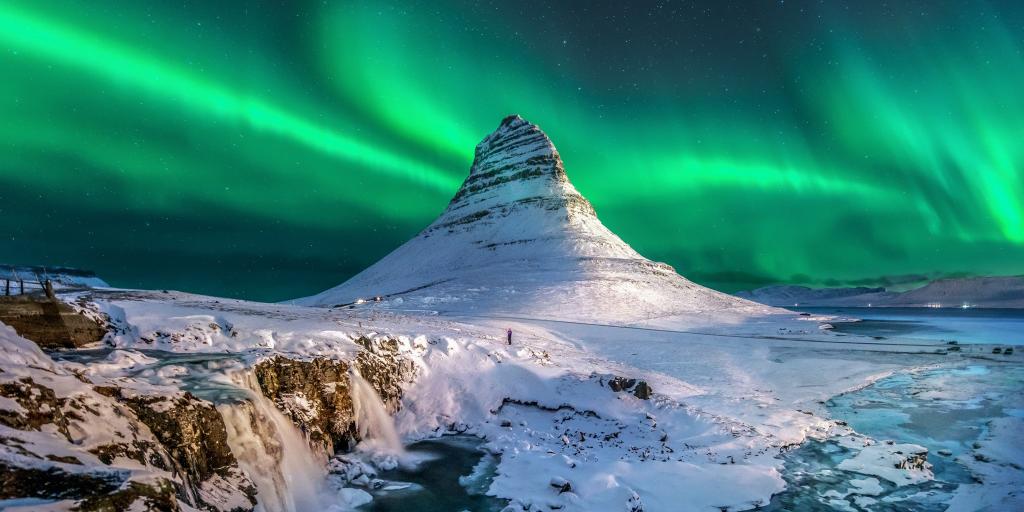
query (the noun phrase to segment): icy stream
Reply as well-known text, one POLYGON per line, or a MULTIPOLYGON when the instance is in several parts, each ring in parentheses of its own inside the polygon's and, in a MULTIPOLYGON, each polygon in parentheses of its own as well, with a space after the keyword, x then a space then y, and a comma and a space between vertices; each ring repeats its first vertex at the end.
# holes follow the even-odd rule
POLYGON ((486 496, 498 464, 498 458, 479 449, 482 442, 479 438, 468 436, 448 436, 412 444, 408 450, 408 459, 416 461, 382 473, 378 476, 384 484, 371 492, 375 499, 359 509, 369 512, 393 512, 406 511, 429 512, 447 512, 465 510, 480 512, 498 512, 508 504, 503 500, 486 496))
POLYGON ((892 511, 942 511, 961 485, 974 483, 976 477, 963 462, 974 457, 975 442, 987 435, 992 419, 1021 415, 1023 409, 1024 369, 1017 365, 990 363, 956 367, 943 367, 896 374, 863 389, 835 397, 826 404, 834 418, 845 421, 857 432, 880 442, 910 443, 926 447, 934 479, 920 483, 897 485, 875 474, 863 474, 838 468, 844 460, 852 459, 860 450, 864 440, 835 439, 823 442, 812 441, 784 456, 787 490, 773 497, 771 505, 765 509, 774 511, 814 509, 892 511))

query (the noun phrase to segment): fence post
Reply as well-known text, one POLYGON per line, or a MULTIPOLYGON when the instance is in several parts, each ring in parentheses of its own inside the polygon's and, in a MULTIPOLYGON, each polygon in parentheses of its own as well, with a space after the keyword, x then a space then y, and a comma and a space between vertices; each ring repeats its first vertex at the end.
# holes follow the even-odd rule
POLYGON ((52 300, 55 299, 55 295, 51 279, 46 279, 44 283, 44 290, 47 297, 52 300))
POLYGON ((19 295, 24 295, 24 283, 23 279, 19 278, 19 295))
POLYGON ((8 296, 10 295, 10 281, 9 279, 5 279, 5 295, 8 296))

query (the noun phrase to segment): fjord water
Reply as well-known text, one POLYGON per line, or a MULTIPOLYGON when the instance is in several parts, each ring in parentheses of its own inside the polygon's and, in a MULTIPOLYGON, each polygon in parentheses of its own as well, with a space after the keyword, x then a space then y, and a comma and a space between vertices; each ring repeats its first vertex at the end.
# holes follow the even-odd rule
POLYGON ((969 308, 929 308, 865 307, 846 308, 834 307, 796 307, 790 309, 809 313, 862 319, 858 322, 833 322, 834 332, 871 336, 916 338, 921 339, 955 341, 962 343, 974 343, 1024 345, 1024 310, 1016 309, 969 308))
POLYGON ((894 374, 860 390, 838 396, 826 402, 832 417, 846 422, 859 433, 881 442, 912 443, 928 448, 928 458, 935 476, 934 481, 898 487, 880 478, 837 469, 839 463, 856 455, 857 449, 832 441, 811 441, 786 455, 783 476, 787 482, 787 490, 775 496, 767 510, 779 511, 829 508, 839 510, 922 511, 942 511, 959 485, 974 483, 974 475, 956 458, 970 455, 974 443, 986 435, 991 419, 1024 414, 1024 366, 997 361, 974 364, 933 368, 894 374))

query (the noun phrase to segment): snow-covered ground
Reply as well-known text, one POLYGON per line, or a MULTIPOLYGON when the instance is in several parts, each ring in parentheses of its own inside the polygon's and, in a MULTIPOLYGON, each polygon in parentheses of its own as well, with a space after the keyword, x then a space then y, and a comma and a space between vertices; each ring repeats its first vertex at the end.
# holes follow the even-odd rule
MULTIPOLYGON (((420 367, 419 376, 406 390, 396 426, 408 441, 458 430, 486 437, 488 449, 503 454, 490 492, 522 504, 563 506, 570 510, 617 510, 638 494, 649 510, 659 510, 685 495, 697 510, 753 506, 782 488, 774 457, 779 447, 798 438, 778 440, 766 437, 733 418, 695 408, 682 401, 701 392, 682 380, 605 360, 541 322, 445 318, 427 314, 410 315, 375 309, 333 310, 249 303, 181 294, 97 292, 91 295, 92 303, 115 319, 122 331, 109 339, 115 347, 197 352, 285 353, 298 357, 318 356, 345 357, 359 348, 351 340, 366 334, 398 338, 420 367), (616 376, 646 379, 656 392, 650 401, 610 390, 608 381, 616 376), (555 476, 570 481, 574 492, 556 493, 549 483, 555 476), (686 492, 666 484, 682 476, 687 477, 686 492), (503 335, 509 325, 514 331, 514 345, 505 345, 503 335)), ((786 412, 782 415, 807 424, 802 413, 786 412)), ((583 329, 620 329, 571 325, 583 329)))
MULTIPOLYGON (((94 291, 78 295, 82 302, 109 315, 120 329, 107 340, 117 351, 102 364, 86 365, 88 373, 113 379, 132 366, 132 375, 148 375, 137 367, 152 363, 137 350, 219 354, 236 353, 247 362, 271 356, 351 358, 360 348, 353 340, 364 335, 399 339, 403 353, 417 364, 417 377, 405 387, 401 410, 394 419, 405 442, 460 431, 485 438, 485 449, 501 455, 488 493, 512 501, 513 505, 570 510, 627 510, 627 504, 642 503, 643 510, 673 510, 681 502, 690 510, 743 510, 765 503, 785 486, 781 453, 809 438, 822 439, 853 433, 834 420, 823 403, 830 398, 905 369, 961 363, 965 353, 944 353, 945 344, 839 336, 817 328, 822 318, 771 315, 713 329, 706 325, 608 327, 574 322, 470 315, 446 317, 427 312, 401 313, 370 304, 352 309, 326 309, 246 302, 171 292, 94 291), (650 400, 610 389, 614 376, 644 380, 654 390, 650 400), (567 482, 572 491, 560 492, 551 482, 567 482), (505 344, 506 328, 513 329, 513 345, 505 344)), ((187 364, 152 373, 152 381, 171 386, 189 380, 187 364)), ((1006 465, 991 480, 1017 481, 1004 473, 1021 471, 1006 465)), ((903 469, 863 469, 864 474, 899 474, 903 469)), ((985 488, 986 495, 997 503, 1006 493, 985 488)), ((868 454, 847 464, 867 464, 868 454)), ((1011 426, 998 442, 1016 434, 1011 426)), ((927 477, 919 472, 905 475, 914 479, 927 477)))

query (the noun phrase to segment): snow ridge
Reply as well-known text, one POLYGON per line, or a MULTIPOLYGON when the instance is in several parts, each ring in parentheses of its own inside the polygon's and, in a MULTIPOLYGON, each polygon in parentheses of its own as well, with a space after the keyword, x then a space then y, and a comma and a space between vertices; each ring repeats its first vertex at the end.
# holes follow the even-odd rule
POLYGON ((552 142, 540 128, 516 115, 504 119, 498 129, 478 144, 470 173, 441 216, 419 235, 424 238, 438 233, 473 232, 473 244, 489 249, 507 245, 526 244, 544 240, 564 239, 561 249, 578 257, 612 257, 642 259, 639 255, 601 224, 592 206, 569 181, 559 154, 552 142), (516 232, 508 229, 510 223, 522 227, 516 232))

